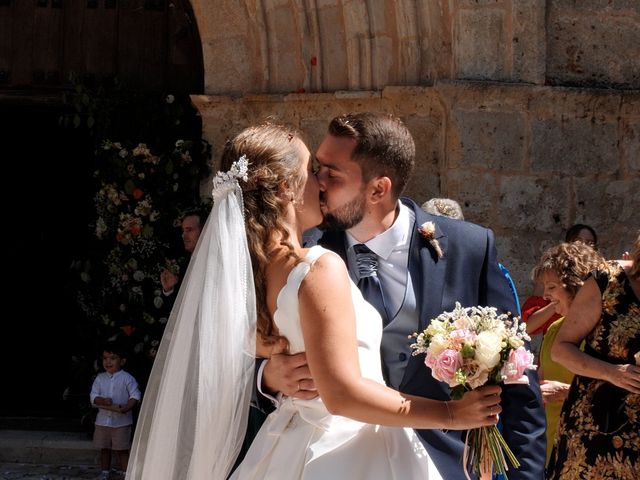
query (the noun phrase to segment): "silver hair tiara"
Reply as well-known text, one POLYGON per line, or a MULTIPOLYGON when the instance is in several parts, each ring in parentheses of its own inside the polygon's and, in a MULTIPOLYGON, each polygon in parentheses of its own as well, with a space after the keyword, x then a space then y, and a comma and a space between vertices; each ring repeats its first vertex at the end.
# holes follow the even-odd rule
POLYGON ((239 184, 239 180, 248 181, 248 165, 249 163, 246 155, 242 155, 237 161, 233 162, 230 169, 226 172, 218 171, 214 177, 212 183, 213 183, 212 194, 214 201, 218 200, 225 196, 228 193, 234 190, 239 184))

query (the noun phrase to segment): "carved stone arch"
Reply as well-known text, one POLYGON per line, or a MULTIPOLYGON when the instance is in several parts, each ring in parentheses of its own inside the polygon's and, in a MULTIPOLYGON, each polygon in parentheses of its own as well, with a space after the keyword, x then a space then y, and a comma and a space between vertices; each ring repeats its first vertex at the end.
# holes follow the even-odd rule
POLYGON ((450 53, 449 30, 443 28, 443 19, 449 17, 448 6, 438 6, 424 0, 191 0, 202 40, 205 71, 205 92, 210 94, 328 92, 339 90, 379 90, 388 85, 414 85, 431 83, 433 78, 450 71, 450 55, 442 56, 441 52, 450 53), (437 44, 429 40, 434 34, 440 38, 436 48, 427 48, 437 44))

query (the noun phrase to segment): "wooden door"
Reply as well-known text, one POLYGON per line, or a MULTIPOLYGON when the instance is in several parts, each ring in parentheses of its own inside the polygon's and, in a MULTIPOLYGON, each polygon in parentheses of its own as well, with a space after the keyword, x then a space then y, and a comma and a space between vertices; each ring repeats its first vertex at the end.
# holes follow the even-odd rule
POLYGON ((160 91, 180 93, 202 93, 203 80, 202 50, 194 17, 188 0, 0 0, 0 89, 55 89, 68 85, 70 72, 74 72, 86 80, 116 77, 129 89, 160 91))

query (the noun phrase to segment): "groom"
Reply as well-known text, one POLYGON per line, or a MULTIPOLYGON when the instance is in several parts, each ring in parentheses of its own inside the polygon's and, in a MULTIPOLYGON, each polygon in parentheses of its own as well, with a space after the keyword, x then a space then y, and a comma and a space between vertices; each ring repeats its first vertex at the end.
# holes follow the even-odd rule
MULTIPOLYGON (((318 243, 340 254, 347 265, 355 284, 364 285, 363 295, 380 311, 384 325, 381 349, 384 370, 388 384, 402 392, 437 399, 448 399, 450 390, 446 384, 436 381, 420 356, 412 357, 407 336, 424 329, 432 318, 460 303, 464 306, 487 305, 496 307, 499 312, 517 311, 505 277, 498 268, 493 234, 490 230, 473 224, 424 213, 413 201, 400 197, 413 169, 415 150, 413 138, 402 122, 392 115, 371 113, 353 113, 333 119, 316 155, 319 169, 317 175, 321 193, 321 206, 324 215, 323 234, 318 243), (434 233, 421 233, 418 228, 430 221, 434 233), (366 278, 374 270, 376 279, 366 278)), ((545 460, 545 417, 536 375, 529 372, 530 385, 503 386, 501 418, 505 440, 521 463, 520 469, 508 471, 509 479, 542 479, 545 460)), ((304 354, 293 355, 275 354, 261 369, 262 378, 261 389, 265 394, 279 392, 302 399, 317 396, 304 354)), ((464 447, 463 431, 418 430, 419 435, 444 479, 464 479, 462 460, 464 447)))

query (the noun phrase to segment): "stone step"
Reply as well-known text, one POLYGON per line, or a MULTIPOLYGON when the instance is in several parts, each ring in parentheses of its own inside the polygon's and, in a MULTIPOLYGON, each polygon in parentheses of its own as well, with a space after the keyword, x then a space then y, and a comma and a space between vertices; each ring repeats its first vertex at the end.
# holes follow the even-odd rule
POLYGON ((0 430, 0 463, 19 463, 65 465, 97 465, 99 460, 99 451, 93 447, 90 433, 86 432, 52 431, 22 430, 0 430))
POLYGON ((93 430, 93 418, 88 419, 88 421, 83 421, 83 419, 77 416, 73 417, 65 417, 60 415, 50 416, 23 415, 19 416, 0 415, 0 430, 26 430, 49 431, 88 432, 93 430))

